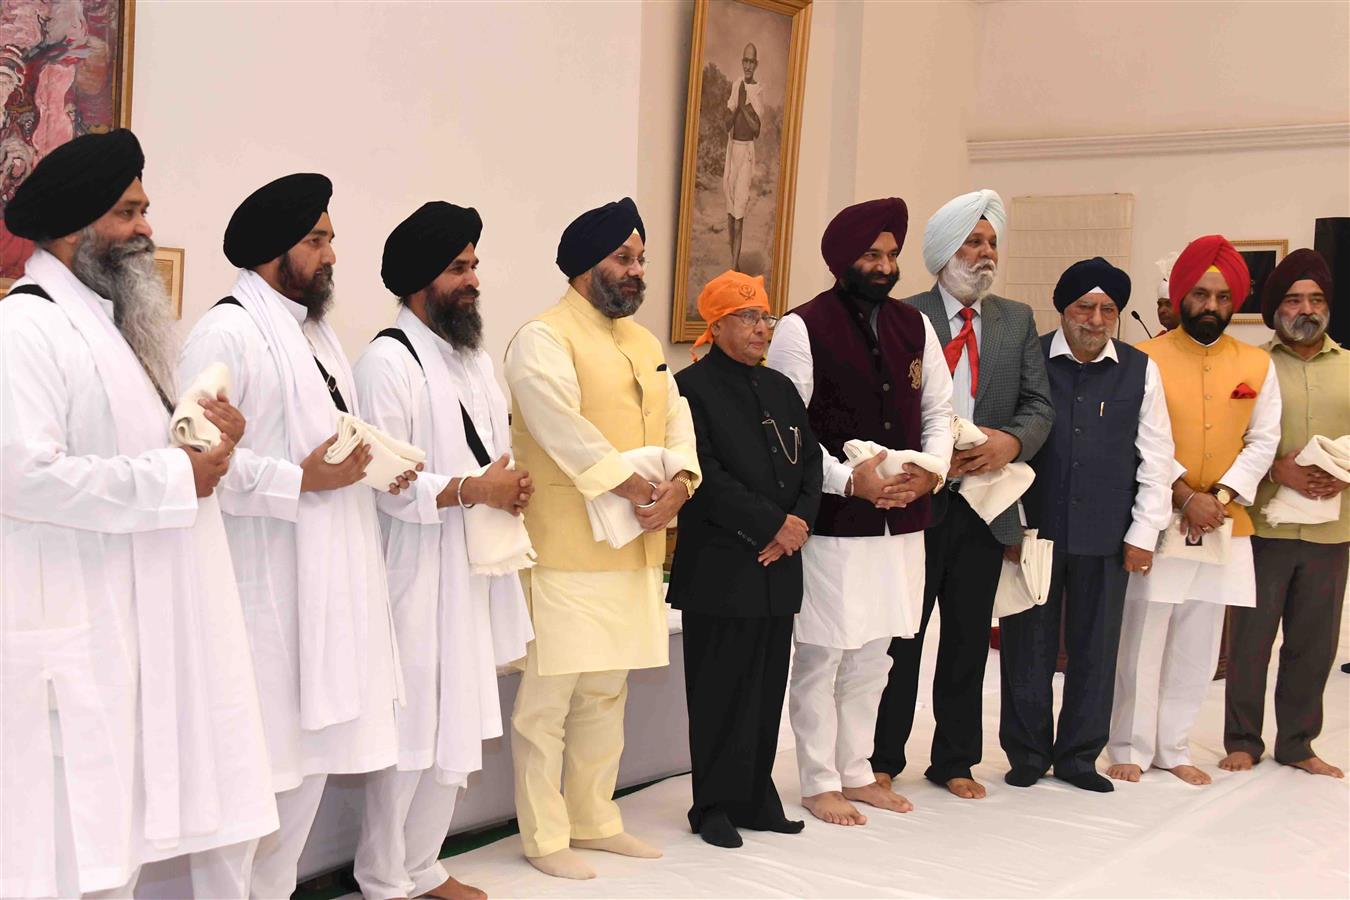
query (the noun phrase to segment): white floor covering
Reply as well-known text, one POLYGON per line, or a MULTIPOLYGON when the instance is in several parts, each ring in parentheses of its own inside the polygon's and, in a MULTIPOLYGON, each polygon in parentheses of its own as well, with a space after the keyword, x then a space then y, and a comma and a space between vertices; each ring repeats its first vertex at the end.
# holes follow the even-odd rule
MULTIPOLYGON (((492 898, 599 897, 671 898, 688 897, 1350 897, 1350 792, 1345 781, 1311 776, 1267 760, 1247 773, 1225 773, 1216 767, 1221 754, 1223 681, 1214 682, 1193 734, 1194 760, 1215 778, 1208 788, 1191 787, 1163 771, 1147 772, 1140 784, 1119 784, 1113 795, 1090 794, 1049 779, 1029 789, 1010 788, 1001 779, 1008 766, 997 742, 998 656, 990 654, 984 710, 985 755, 975 774, 990 790, 984 801, 959 800, 922 779, 932 727, 931 711, 920 709, 910 746, 913 757, 897 788, 914 802, 916 810, 906 816, 872 810, 867 826, 846 828, 816 822, 800 806, 794 753, 780 752, 774 776, 790 815, 807 819, 805 832, 792 836, 743 832, 745 847, 727 851, 705 844, 687 829, 688 776, 672 778, 619 800, 627 830, 665 849, 661 861, 634 860, 592 851, 584 854, 600 875, 596 881, 574 882, 542 876, 525 862, 516 836, 450 859, 447 863, 453 876, 484 889, 492 898)), ((1345 768, 1350 762, 1350 678, 1336 665, 1325 696, 1326 727, 1316 746, 1325 759, 1345 768)), ((1267 712, 1267 740, 1273 737, 1273 713, 1267 712)), ((931 651, 924 665, 931 683, 931 651)))

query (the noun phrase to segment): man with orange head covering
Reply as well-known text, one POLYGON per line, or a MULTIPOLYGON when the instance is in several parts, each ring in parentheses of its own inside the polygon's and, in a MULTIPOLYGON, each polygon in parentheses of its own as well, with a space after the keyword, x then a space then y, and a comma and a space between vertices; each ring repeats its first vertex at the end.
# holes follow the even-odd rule
POLYGON ((876 782, 870 761, 877 711, 891 665, 888 649, 894 637, 912 637, 921 626, 924 580, 924 529, 930 522, 930 495, 940 486, 952 454, 952 381, 933 327, 921 312, 888 297, 899 278, 897 259, 907 231, 907 207, 900 198, 884 198, 847 207, 831 221, 822 239, 822 252, 836 284, 783 318, 766 363, 791 378, 807 407, 811 427, 823 448, 823 495, 814 535, 803 551, 804 596, 795 627, 796 654, 789 699, 804 805, 818 818, 836 825, 862 825, 867 821, 850 800, 902 813, 912 808, 908 801, 876 782))
POLYGON ((821 450, 811 430, 806 410, 791 381, 779 372, 760 366, 774 324, 762 278, 727 270, 704 287, 697 305, 709 328, 696 344, 713 343, 706 359, 676 375, 676 381, 691 410, 704 484, 683 509, 667 601, 683 613, 683 640, 694 797, 689 819, 692 829, 713 845, 737 848, 742 842, 737 827, 796 834, 804 823, 787 819, 771 777, 789 665, 793 621, 802 599, 802 556, 798 554, 817 515, 822 477, 821 450))
POLYGON ((1267 352, 1226 335, 1224 330, 1249 293, 1250 277, 1243 258, 1223 236, 1209 235, 1193 240, 1175 261, 1169 280, 1170 297, 1182 327, 1138 345, 1160 370, 1175 444, 1177 476, 1172 489, 1173 520, 1148 571, 1132 572, 1126 594, 1108 750, 1111 778, 1136 782, 1149 767, 1168 770, 1190 785, 1208 785, 1210 776, 1190 762, 1189 733, 1216 667, 1226 606, 1256 606, 1249 506, 1273 459, 1280 435, 1281 398, 1274 368, 1267 352))

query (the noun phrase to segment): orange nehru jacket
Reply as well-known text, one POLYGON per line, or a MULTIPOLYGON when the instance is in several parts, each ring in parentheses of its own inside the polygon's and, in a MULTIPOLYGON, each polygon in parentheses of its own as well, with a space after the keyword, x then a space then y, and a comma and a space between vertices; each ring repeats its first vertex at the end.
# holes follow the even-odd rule
MULTIPOLYGON (((1269 371, 1269 358, 1265 350, 1243 343, 1225 334, 1209 347, 1202 346, 1179 328, 1137 346, 1159 366, 1176 448, 1176 458, 1187 470, 1183 480, 1194 490, 1210 491, 1240 454, 1256 400, 1269 371), (1235 393, 1250 393, 1249 397, 1234 397, 1235 393), (1251 392, 1237 390, 1245 384, 1251 392)), ((1233 518, 1233 536, 1250 536, 1254 530, 1248 511, 1234 501, 1227 506, 1227 514, 1233 518)))

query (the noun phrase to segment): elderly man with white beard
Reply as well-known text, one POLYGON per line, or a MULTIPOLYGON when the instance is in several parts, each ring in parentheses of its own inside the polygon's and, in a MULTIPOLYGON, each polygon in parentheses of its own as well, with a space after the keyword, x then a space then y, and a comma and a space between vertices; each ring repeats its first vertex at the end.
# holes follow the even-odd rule
MULTIPOLYGON (((256 838, 277 827, 259 708, 241 610, 220 513, 212 495, 246 426, 241 413, 221 398, 202 402, 206 418, 223 433, 215 449, 200 451, 169 446, 173 348, 170 303, 154 266, 141 147, 129 130, 79 137, 50 153, 20 188, 4 213, 8 230, 37 244, 21 278, 0 306, 0 430, 4 431, 0 522, 4 548, 0 598, 3 644, 0 684, 0 895, 7 897, 131 896, 142 864, 256 838)), ((220 895, 193 873, 197 896, 220 895)))
MULTIPOLYGON (((387 768, 398 760, 395 704, 403 699, 374 491, 361 482, 373 453, 364 443, 339 463, 326 461, 340 412, 362 415, 352 371, 326 315, 332 301, 335 232, 327 209, 333 186, 324 175, 304 173, 279 178, 253 192, 233 213, 223 238, 224 255, 239 269, 231 294, 209 310, 191 331, 180 360, 180 373, 192 373, 212 362, 225 362, 234 377, 234 399, 251 423, 229 475, 220 484, 221 503, 245 611, 271 761, 280 828, 260 841, 240 843, 208 861, 233 896, 288 897, 295 888, 298 864, 329 774, 359 774, 387 768)), ((405 471, 391 487, 406 488, 417 475, 405 471)))
POLYGON ((973 421, 987 437, 985 444, 954 453, 946 487, 934 497, 933 524, 925 531, 926 573, 922 626, 913 639, 894 639, 889 652, 894 662, 878 716, 872 762, 878 781, 887 786, 906 765, 905 745, 912 727, 924 634, 935 602, 941 606, 941 633, 933 689, 933 708, 936 724, 927 778, 962 799, 984 798, 986 789, 972 778, 971 770, 982 758, 982 688, 994 598, 1004 555, 1021 545, 1021 529, 1016 503, 986 523, 958 492, 963 476, 992 472, 1034 456, 1048 437, 1054 418, 1045 363, 1032 312, 1027 305, 990 294, 997 270, 998 242, 1007 218, 999 194, 987 188, 957 197, 938 210, 927 223, 924 236, 924 265, 938 280, 931 290, 906 300, 931 319, 953 377, 952 405, 957 416, 973 421))

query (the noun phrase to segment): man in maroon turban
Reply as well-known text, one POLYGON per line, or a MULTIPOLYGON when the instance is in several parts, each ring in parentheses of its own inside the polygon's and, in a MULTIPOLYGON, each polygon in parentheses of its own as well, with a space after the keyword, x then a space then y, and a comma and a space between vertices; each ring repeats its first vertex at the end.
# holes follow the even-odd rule
POLYGON ((823 495, 812 538, 803 548, 804 594, 794 631, 796 654, 788 702, 796 740, 803 804, 820 820, 839 825, 866 824, 852 801, 906 813, 912 804, 876 782, 869 759, 879 702, 891 663, 887 650, 893 638, 914 636, 920 625, 924 579, 923 530, 930 522, 930 497, 949 466, 952 448, 951 380, 934 329, 920 312, 888 297, 899 278, 897 261, 908 225, 905 201, 890 197, 857 204, 840 212, 825 230, 821 252, 836 280, 835 285, 793 311, 780 322, 767 354, 767 365, 789 376, 806 404, 810 426, 823 448, 823 495))
POLYGON ((1230 647, 1226 686, 1223 770, 1248 770, 1260 760, 1265 749, 1262 734, 1270 656, 1276 633, 1282 632, 1274 705, 1277 730, 1272 753, 1276 761, 1315 774, 1343 777, 1342 770, 1315 755, 1311 744, 1323 727, 1323 691, 1336 654, 1350 552, 1350 504, 1342 496, 1350 483, 1343 453, 1304 453, 1315 435, 1345 444, 1350 433, 1350 354, 1326 334, 1331 315, 1332 277, 1325 260, 1315 250, 1298 249, 1284 259, 1264 284, 1261 315, 1277 335, 1266 345, 1276 372, 1281 400, 1281 435, 1274 462, 1256 492, 1253 545, 1257 605, 1233 610, 1230 620, 1230 647), (1302 515, 1288 503, 1271 503, 1291 492, 1324 508, 1321 515, 1302 515))

